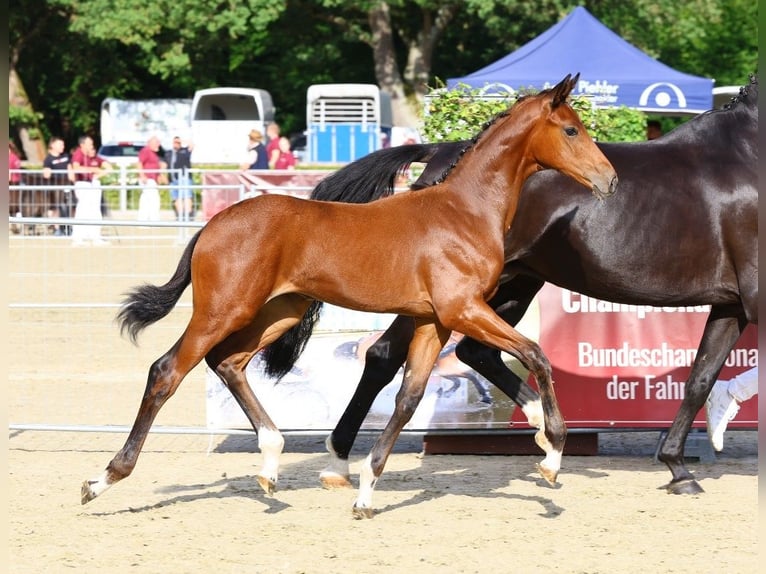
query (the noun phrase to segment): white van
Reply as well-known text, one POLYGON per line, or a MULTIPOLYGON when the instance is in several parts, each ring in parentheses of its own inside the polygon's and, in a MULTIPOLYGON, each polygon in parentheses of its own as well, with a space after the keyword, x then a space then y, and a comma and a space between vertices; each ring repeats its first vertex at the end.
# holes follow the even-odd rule
POLYGON ((151 135, 159 136, 162 146, 166 149, 170 149, 173 137, 177 136, 186 139, 190 136, 190 119, 192 99, 159 99, 125 100, 114 98, 107 98, 102 101, 100 112, 100 139, 102 145, 130 142, 145 144, 151 135))
POLYGON ((229 87, 218 87, 199 90, 195 92, 192 102, 191 117, 191 127, 193 144, 192 159, 193 164, 211 163, 220 164, 240 164, 245 160, 250 130, 257 129, 265 135, 265 127, 274 121, 275 110, 270 93, 262 89, 229 87))

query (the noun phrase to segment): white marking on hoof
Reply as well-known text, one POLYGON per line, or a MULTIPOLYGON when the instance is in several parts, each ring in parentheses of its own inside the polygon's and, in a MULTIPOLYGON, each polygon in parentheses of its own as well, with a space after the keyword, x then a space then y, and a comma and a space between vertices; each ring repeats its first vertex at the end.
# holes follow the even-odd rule
POLYGON ((562 453, 559 451, 551 450, 543 460, 537 466, 539 473, 551 484, 555 484, 558 473, 561 467, 562 453))
POLYGON ((279 467, 279 458, 284 446, 284 438, 278 430, 261 427, 258 432, 258 444, 263 456, 263 461, 261 469, 257 474, 259 483, 269 495, 276 490, 276 485, 278 481, 279 467))
POLYGON ((371 465, 371 454, 366 457, 360 469, 359 488, 358 496, 353 508, 353 513, 355 518, 371 518, 373 513, 372 504, 372 495, 377 479, 374 475, 371 465))
POLYGON ((543 428, 544 422, 544 414, 541 399, 536 399, 538 400, 531 401, 522 407, 522 411, 526 417, 529 425, 535 428, 543 428))
POLYGON ((83 483, 81 489, 81 503, 83 505, 97 497, 109 488, 111 484, 108 480, 108 474, 106 470, 95 480, 88 480, 83 483))
POLYGON ((351 487, 349 464, 348 460, 344 460, 339 457, 332 446, 331 438, 329 435, 325 442, 326 450, 328 451, 329 459, 327 466, 320 474, 320 480, 324 488, 330 489, 351 487))

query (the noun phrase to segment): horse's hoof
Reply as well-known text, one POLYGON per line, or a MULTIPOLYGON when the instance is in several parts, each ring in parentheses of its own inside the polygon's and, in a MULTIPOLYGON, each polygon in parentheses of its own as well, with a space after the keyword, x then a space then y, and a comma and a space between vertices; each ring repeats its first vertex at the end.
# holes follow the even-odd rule
POLYGON ((81 489, 81 504, 83 505, 92 500, 97 496, 92 490, 90 481, 87 480, 83 482, 81 489))
POLYGON ((319 476, 323 488, 330 490, 337 489, 343 489, 352 487, 350 476, 347 475, 331 474, 319 476))
POLYGON ((542 465, 536 462, 536 467, 541 476, 551 485, 555 485, 558 473, 558 470, 549 469, 542 465))
POLYGON ((258 483, 267 495, 272 495, 276 490, 276 483, 272 480, 266 477, 258 475, 257 478, 258 483))
POLYGON ((358 507, 355 505, 352 510, 353 518, 357 520, 365 519, 369 519, 373 518, 374 514, 374 510, 369 507, 358 507))
POLYGON ((669 494, 673 494, 682 495, 680 494, 692 495, 704 493, 704 491, 695 479, 683 479, 683 480, 671 482, 665 486, 666 489, 669 494))

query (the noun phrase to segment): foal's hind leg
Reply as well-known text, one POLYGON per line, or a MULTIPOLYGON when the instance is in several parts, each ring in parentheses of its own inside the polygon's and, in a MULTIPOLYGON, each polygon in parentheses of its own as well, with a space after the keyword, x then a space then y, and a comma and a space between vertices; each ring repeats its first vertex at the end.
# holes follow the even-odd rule
POLYGON ((308 300, 296 295, 284 295, 271 301, 262 308, 255 322, 246 328, 232 335, 213 349, 206 357, 206 361, 227 387, 246 415, 257 435, 259 448, 263 456, 263 466, 256 474, 259 484, 267 494, 273 494, 277 487, 279 468, 279 460, 284 444, 283 436, 256 397, 246 378, 246 368, 255 353, 277 339, 285 332, 298 323, 310 304, 308 300))
POLYGON ((382 433, 375 443, 370 453, 364 462, 360 473, 358 497, 353 507, 354 518, 369 518, 373 517, 372 494, 376 483, 382 472, 388 457, 402 429, 411 418, 423 395, 431 371, 441 349, 449 339, 450 330, 436 323, 423 323, 416 321, 417 326, 409 349, 402 386, 396 396, 394 412, 382 433))
POLYGON ((153 422, 160 409, 175 392, 183 379, 202 359, 206 353, 228 333, 234 332, 243 326, 235 321, 243 321, 242 317, 234 319, 222 313, 208 313, 204 304, 205 312, 194 312, 184 333, 174 346, 150 367, 145 390, 134 424, 124 445, 109 463, 104 471, 98 478, 84 481, 81 490, 81 502, 84 504, 97 497, 115 483, 131 474, 153 422))
POLYGON ((164 404, 175 392, 186 375, 203 357, 194 353, 189 338, 190 329, 188 327, 185 335, 166 353, 151 365, 145 391, 133 426, 123 447, 113 458, 98 478, 84 481, 81 490, 81 503, 84 504, 97 497, 115 483, 130 475, 135 467, 137 460, 156 415, 164 404))

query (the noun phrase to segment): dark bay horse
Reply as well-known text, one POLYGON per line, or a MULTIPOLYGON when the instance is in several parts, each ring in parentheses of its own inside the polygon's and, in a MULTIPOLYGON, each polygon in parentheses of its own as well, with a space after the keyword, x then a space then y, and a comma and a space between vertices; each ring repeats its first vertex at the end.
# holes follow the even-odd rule
MULTIPOLYGON (((637 143, 604 143, 598 145, 620 175, 620 193, 610 200, 610 209, 601 211, 579 187, 553 171, 537 174, 526 181, 513 224, 505 240, 505 264, 498 291, 489 302, 493 309, 511 325, 517 325, 545 281, 591 297, 624 304, 663 306, 712 305, 685 390, 685 396, 658 454, 673 476, 666 489, 673 494, 691 494, 703 491, 684 464, 684 446, 694 418, 703 404, 725 360, 745 327, 757 319, 758 89, 755 75, 734 99, 721 109, 703 113, 657 140, 637 143)), ((413 188, 423 188, 440 181, 467 147, 467 142, 405 146, 377 152, 350 164, 319 184, 311 197, 341 201, 362 201, 391 193, 393 175, 413 161, 429 162, 413 188)), ((327 487, 342 486, 348 482, 348 454, 371 403, 402 364, 413 329, 412 319, 399 316, 366 355, 366 365, 356 392, 326 444, 332 460, 321 479, 327 487)), ((538 426, 543 417, 538 394, 506 367, 497 351, 468 336, 458 346, 456 355, 503 391, 521 407, 531 426, 538 426)))
MULTIPOLYGON (((550 443, 553 463, 544 469, 554 481, 567 431, 552 388, 549 363, 539 346, 521 335, 496 315, 486 302, 495 293, 503 265, 503 240, 513 218, 523 183, 533 172, 548 168, 560 170, 602 198, 614 192, 618 177, 566 100, 578 77, 566 77, 552 89, 522 99, 488 125, 443 184, 361 205, 307 200, 281 195, 265 195, 234 204, 216 215, 191 239, 171 279, 164 286, 142 285, 130 291, 117 318, 134 342, 142 329, 168 315, 190 283, 193 289, 191 320, 177 342, 150 367, 145 393, 126 443, 97 478, 83 482, 80 501, 86 503, 132 472, 156 414, 192 368, 204 359, 232 393, 258 434, 264 462, 257 479, 267 494, 274 491, 278 477, 278 461, 285 441, 249 386, 244 370, 253 356, 300 323, 314 300, 357 310, 390 313, 413 317, 414 330, 407 354, 405 374, 393 415, 363 464, 354 517, 372 517, 372 492, 399 433, 417 407, 436 357, 453 329, 515 356, 536 376, 546 417, 543 440, 550 443)), ((271 369, 276 375, 287 372, 298 357, 294 356, 271 369)))

